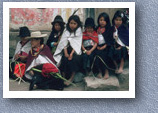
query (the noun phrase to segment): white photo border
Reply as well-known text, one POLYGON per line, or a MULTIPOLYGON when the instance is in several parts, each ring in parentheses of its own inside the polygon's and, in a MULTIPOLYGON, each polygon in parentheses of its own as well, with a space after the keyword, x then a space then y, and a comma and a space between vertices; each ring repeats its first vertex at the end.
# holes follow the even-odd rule
POLYGON ((135 98, 135 2, 3 2, 3 98, 135 98), (129 8, 129 24, 130 22, 129 29, 129 41, 130 43, 129 48, 130 46, 129 55, 129 91, 9 91, 9 8, 129 8))

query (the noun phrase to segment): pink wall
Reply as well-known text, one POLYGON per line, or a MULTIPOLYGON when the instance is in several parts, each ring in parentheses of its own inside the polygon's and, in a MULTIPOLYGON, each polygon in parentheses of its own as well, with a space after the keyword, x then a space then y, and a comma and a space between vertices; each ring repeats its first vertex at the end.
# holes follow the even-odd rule
MULTIPOLYGON (((54 19, 55 16, 59 14, 60 15, 62 16, 65 22, 67 22, 67 20, 71 14, 72 14, 75 9, 71 9, 69 8, 65 9, 57 8, 45 8, 41 9, 35 8, 11 8, 10 11, 10 29, 19 29, 19 27, 23 26, 27 26, 30 28, 28 29, 35 30, 51 30, 51 23, 54 19)), ((83 18, 82 9, 79 12, 78 10, 78 14, 80 14, 81 18, 83 18)))

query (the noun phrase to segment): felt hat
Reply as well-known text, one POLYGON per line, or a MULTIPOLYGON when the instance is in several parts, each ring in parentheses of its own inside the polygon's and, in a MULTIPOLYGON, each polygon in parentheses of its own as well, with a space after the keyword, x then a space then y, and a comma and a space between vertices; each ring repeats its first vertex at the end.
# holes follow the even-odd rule
POLYGON ((24 26, 25 27, 20 27, 20 29, 18 37, 26 37, 30 36, 30 29, 29 31, 28 27, 24 26))
POLYGON ((59 23, 65 24, 65 23, 60 15, 57 15, 54 20, 55 21, 51 22, 52 26, 53 24, 58 22, 59 23))
POLYGON ((47 34, 43 34, 39 31, 35 31, 37 32, 32 32, 30 37, 27 37, 27 39, 39 38, 43 38, 47 36, 47 34))

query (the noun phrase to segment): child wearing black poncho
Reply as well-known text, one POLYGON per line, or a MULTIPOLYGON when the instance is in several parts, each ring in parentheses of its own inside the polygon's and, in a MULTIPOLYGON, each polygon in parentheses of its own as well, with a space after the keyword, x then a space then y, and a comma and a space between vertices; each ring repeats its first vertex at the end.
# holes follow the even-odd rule
POLYGON ((52 31, 48 39, 46 44, 47 44, 50 49, 52 53, 53 54, 54 54, 57 46, 59 42, 64 29, 64 24, 65 24, 61 16, 59 15, 57 15, 54 20, 51 24, 52 24, 52 31))
POLYGON ((109 51, 112 50, 109 48, 113 45, 114 41, 112 37, 112 33, 110 21, 109 17, 107 13, 101 13, 98 18, 98 25, 97 30, 99 42, 96 50, 96 58, 94 63, 93 72, 95 75, 96 73, 98 78, 102 78, 102 75, 104 79, 107 79, 109 76, 110 59, 109 55, 109 51))
POLYGON ((116 11, 112 20, 113 26, 112 25, 113 33, 113 37, 115 40, 113 55, 113 57, 112 57, 116 66, 118 65, 117 62, 120 62, 120 66, 118 68, 115 72, 118 74, 121 74, 123 72, 124 64, 125 59, 128 57, 128 51, 126 51, 130 48, 128 47, 129 45, 129 31, 128 27, 125 26, 125 21, 126 19, 124 13, 121 11, 116 11))

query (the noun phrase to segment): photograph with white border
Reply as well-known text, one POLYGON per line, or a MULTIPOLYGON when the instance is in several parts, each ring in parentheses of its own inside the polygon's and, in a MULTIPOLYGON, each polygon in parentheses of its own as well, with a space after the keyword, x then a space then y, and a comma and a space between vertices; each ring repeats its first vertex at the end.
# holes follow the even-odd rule
POLYGON ((3 2, 3 98, 135 98, 135 2, 59 2, 3 2))

